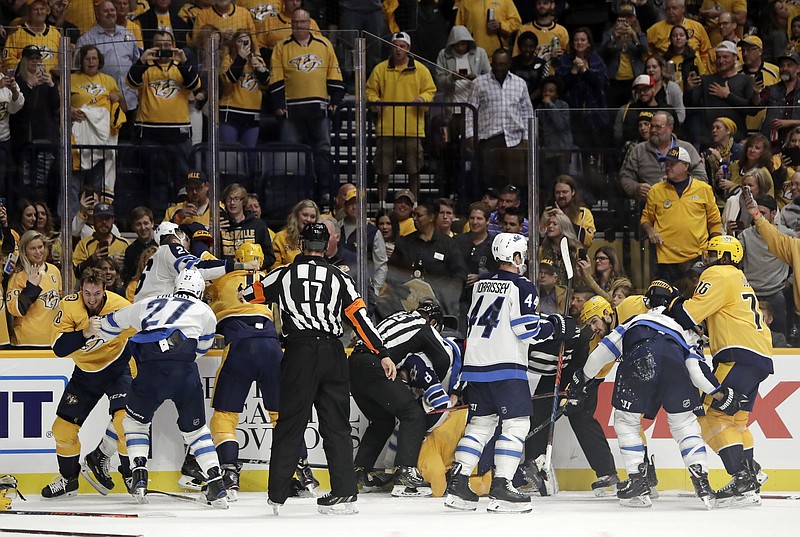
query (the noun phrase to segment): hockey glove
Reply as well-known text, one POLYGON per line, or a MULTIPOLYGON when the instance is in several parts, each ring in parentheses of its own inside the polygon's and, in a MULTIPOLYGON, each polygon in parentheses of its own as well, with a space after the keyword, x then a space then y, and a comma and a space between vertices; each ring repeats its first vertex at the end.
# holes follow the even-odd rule
POLYGON ((747 395, 737 392, 729 387, 722 387, 719 392, 723 395, 722 399, 718 400, 715 398, 710 407, 722 412, 727 415, 732 416, 736 414, 740 410, 749 403, 749 398, 747 395))
POLYGON ((568 316, 566 317, 560 314, 551 314, 545 318, 553 325, 553 340, 559 341, 563 341, 575 339, 578 335, 577 324, 574 318, 568 316))
POLYGON ((586 397, 586 388, 587 386, 585 377, 582 371, 575 371, 570 382, 566 389, 566 397, 563 403, 564 414, 568 416, 579 412, 586 397))

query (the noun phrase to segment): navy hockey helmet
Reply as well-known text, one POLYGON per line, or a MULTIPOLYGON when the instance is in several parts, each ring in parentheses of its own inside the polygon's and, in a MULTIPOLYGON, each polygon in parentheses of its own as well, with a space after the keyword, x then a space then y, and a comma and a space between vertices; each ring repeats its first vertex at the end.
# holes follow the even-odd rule
POLYGON ((326 250, 330 236, 327 226, 323 223, 317 222, 308 224, 305 226, 301 234, 301 238, 302 248, 307 250, 323 252, 326 250))
POLYGON ((673 301, 681 297, 681 293, 676 288, 666 281, 657 279, 652 282, 648 288, 644 296, 644 303, 647 308, 651 309, 662 306, 669 307, 673 301))
POLYGON ((443 325, 444 314, 442 309, 438 302, 431 298, 421 300, 416 310, 416 311, 424 315, 429 321, 433 321, 433 325, 435 329, 439 330, 443 325))

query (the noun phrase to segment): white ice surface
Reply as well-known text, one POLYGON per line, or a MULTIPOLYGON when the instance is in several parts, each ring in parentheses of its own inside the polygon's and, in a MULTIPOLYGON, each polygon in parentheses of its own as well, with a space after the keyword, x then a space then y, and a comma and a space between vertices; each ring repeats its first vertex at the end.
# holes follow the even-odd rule
POLYGON ((277 518, 265 504, 266 493, 240 494, 240 500, 224 511, 151 494, 149 505, 136 505, 130 497, 118 494, 109 496, 83 495, 67 500, 47 501, 37 497, 29 497, 27 503, 15 498, 12 510, 84 511, 118 513, 161 513, 175 516, 129 519, 4 515, 0 516, 0 532, 4 535, 32 535, 8 531, 13 529, 40 530, 44 537, 48 531, 87 532, 99 535, 116 534, 151 537, 315 537, 360 537, 440 536, 445 537, 521 537, 541 536, 560 537, 662 536, 787 537, 800 535, 800 500, 764 500, 761 507, 706 511, 699 500, 689 497, 679 497, 677 492, 662 492, 650 510, 621 507, 614 498, 595 498, 586 492, 562 492, 553 498, 533 498, 533 512, 529 514, 490 514, 485 511, 489 499, 481 498, 477 512, 460 512, 445 508, 441 498, 393 498, 387 494, 361 494, 358 501, 359 514, 350 516, 318 515, 313 498, 289 499, 277 518))

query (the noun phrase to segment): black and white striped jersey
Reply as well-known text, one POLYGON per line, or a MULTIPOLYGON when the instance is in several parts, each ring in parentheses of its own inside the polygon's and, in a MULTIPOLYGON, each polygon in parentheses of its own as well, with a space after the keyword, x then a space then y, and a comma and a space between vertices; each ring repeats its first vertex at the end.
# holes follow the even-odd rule
POLYGON ((439 378, 443 378, 450 367, 451 361, 450 355, 447 351, 446 344, 439 334, 418 311, 399 311, 392 314, 377 325, 377 330, 395 364, 399 364, 411 353, 422 353, 426 355, 432 364, 439 378))
POLYGON ((277 268, 242 291, 243 299, 255 303, 278 303, 280 310, 283 335, 289 337, 304 331, 322 332, 337 337, 342 337, 342 314, 346 316, 361 339, 372 352, 378 353, 385 350, 381 339, 375 327, 366 315, 366 307, 351 278, 322 257, 299 255, 291 264, 277 268))

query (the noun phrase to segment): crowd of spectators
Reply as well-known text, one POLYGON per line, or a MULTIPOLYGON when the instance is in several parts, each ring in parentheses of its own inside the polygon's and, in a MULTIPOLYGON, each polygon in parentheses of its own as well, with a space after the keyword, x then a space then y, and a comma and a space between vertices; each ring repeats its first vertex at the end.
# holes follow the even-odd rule
POLYGON ((368 244, 369 312, 379 318, 408 303, 409 295, 432 292, 463 329, 471 284, 492 267, 491 238, 500 231, 539 234, 542 311, 562 311, 566 278, 559 242, 567 237, 579 288, 617 302, 643 281, 610 238, 593 203, 614 198, 636 215, 628 229, 641 233, 651 277, 660 276, 688 286, 707 239, 721 232, 742 236, 746 259, 758 296, 771 302, 776 329, 792 336, 795 305, 782 299, 790 267, 769 253, 744 208, 742 186, 749 187, 770 221, 790 235, 800 230, 800 51, 800 1, 648 0, 579 3, 570 7, 562 0, 439 1, 433 11, 426 3, 367 0, 342 1, 174 0, 32 0, 3 6, 3 71, 0 75, 0 197, 7 312, 13 317, 6 342, 31 346, 23 321, 54 313, 64 271, 100 266, 111 288, 130 297, 152 245, 152 230, 163 219, 183 225, 200 253, 216 242, 222 257, 229 258, 242 242, 258 242, 266 252, 265 270, 288 263, 299 253, 299 235, 308 222, 326 222, 336 240, 327 255, 334 263, 356 274, 357 194, 331 145, 343 122, 342 108, 353 95, 352 38, 359 29, 368 32, 366 97, 371 111, 370 163, 368 244), (227 150, 243 150, 247 167, 263 166, 251 154, 269 141, 305 145, 313 156, 314 195, 293 199, 288 213, 273 214, 270 186, 249 176, 222 181, 215 197, 192 149, 208 139, 207 102, 219 101, 219 135, 227 150), (66 215, 59 205, 58 113, 61 101, 68 103, 73 144, 66 215), (526 219, 528 118, 538 117, 539 227, 526 219), (143 197, 132 202, 118 196, 131 160, 121 148, 136 147, 143 197), (59 96, 61 53, 69 55, 71 95, 59 96), (211 68, 206 53, 213 35, 220 35, 219 64, 211 68), (219 237, 210 235, 211 199, 220 201, 219 237), (62 245, 57 222, 67 222, 72 240, 62 245), (208 94, 211 72, 219 73, 219 95, 208 94), (61 50, 60 36, 70 37, 70 50, 61 50), (70 268, 62 263, 67 247, 72 251, 70 268))

